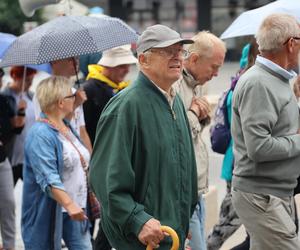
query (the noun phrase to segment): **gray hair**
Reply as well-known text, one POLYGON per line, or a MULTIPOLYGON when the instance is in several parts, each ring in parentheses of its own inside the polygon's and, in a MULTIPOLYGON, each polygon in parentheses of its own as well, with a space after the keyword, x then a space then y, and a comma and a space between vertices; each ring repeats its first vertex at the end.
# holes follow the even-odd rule
POLYGON ((226 46, 224 42, 219 38, 213 34, 208 31, 201 31, 191 39, 194 40, 194 43, 188 46, 187 49, 189 53, 196 53, 203 57, 210 58, 213 54, 214 47, 217 46, 224 51, 225 54, 226 50, 226 46))
POLYGON ((272 52, 280 50, 282 46, 289 38, 294 37, 300 37, 300 31, 299 24, 296 18, 290 15, 286 14, 272 14, 266 17, 260 26, 258 31, 255 37, 258 45, 259 45, 259 51, 267 51, 272 52))
POLYGON ((72 82, 68 78, 61 76, 52 76, 50 77, 45 79, 41 81, 36 90, 37 99, 40 105, 42 111, 45 112, 53 110, 56 106, 56 103, 60 100, 65 96, 68 95, 70 90, 72 86, 72 82))

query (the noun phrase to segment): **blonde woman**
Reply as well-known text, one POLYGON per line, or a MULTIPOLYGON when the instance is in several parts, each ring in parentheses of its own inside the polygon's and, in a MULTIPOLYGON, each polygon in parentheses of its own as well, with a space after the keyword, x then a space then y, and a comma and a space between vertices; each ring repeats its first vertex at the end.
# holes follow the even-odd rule
POLYGON ((85 171, 89 163, 90 155, 88 151, 79 139, 78 135, 74 131, 69 125, 65 118, 73 109, 75 97, 71 89, 72 84, 66 77, 60 77, 54 76, 44 80, 39 84, 36 94, 42 110, 41 116, 28 133, 25 144, 25 160, 22 217, 22 233, 25 249, 36 250, 61 249, 61 239, 63 238, 69 250, 87 250, 92 249, 91 244, 87 217, 85 213, 87 197, 87 187, 85 171))

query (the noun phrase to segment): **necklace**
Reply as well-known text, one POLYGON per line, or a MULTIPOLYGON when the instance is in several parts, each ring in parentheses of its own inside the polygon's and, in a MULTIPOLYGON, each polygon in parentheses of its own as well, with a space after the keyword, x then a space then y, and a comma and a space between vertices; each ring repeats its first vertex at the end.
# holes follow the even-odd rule
POLYGON ((39 118, 38 121, 43 122, 48 124, 52 127, 59 131, 63 136, 68 137, 69 140, 68 133, 70 130, 69 128, 65 126, 66 127, 59 126, 54 122, 48 119, 44 118, 39 118))
POLYGON ((45 118, 39 118, 38 121, 43 122, 48 124, 60 132, 71 144, 77 152, 79 155, 80 159, 83 169, 87 176, 88 165, 87 165, 86 161, 85 161, 83 156, 77 147, 71 139, 68 134, 68 132, 71 130, 68 128, 63 128, 58 126, 57 124, 50 120, 45 118))

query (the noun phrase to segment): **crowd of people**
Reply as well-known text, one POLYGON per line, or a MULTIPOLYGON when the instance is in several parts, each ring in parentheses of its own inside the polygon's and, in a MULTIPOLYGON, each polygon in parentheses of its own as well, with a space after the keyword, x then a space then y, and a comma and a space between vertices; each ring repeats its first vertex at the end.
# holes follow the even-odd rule
MULTIPOLYGON (((223 243, 242 223, 246 227, 247 237, 243 243, 233 249, 279 249, 295 250, 300 248, 294 199, 295 189, 299 181, 300 171, 299 166, 300 148, 299 111, 300 81, 298 77, 292 90, 289 82, 296 74, 300 49, 300 25, 294 17, 284 14, 274 14, 267 17, 261 25, 253 41, 246 47, 240 70, 232 83, 232 92, 226 100, 227 111, 232 137, 224 157, 221 173, 227 184, 227 192, 221 207, 220 220, 207 237, 205 231, 205 201, 203 197, 209 190, 209 164, 208 149, 202 137, 203 129, 211 124, 212 116, 211 105, 203 93, 203 86, 217 75, 224 62, 226 51, 225 43, 209 31, 201 31, 190 39, 184 39, 174 30, 164 25, 158 24, 149 27, 142 32, 136 44, 136 57, 129 44, 104 51, 98 63, 89 65, 86 70, 87 76, 81 88, 76 88, 71 77, 77 74, 79 65, 77 56, 50 62, 53 74, 39 83, 34 94, 30 90, 36 70, 23 66, 15 66, 10 69, 11 82, 1 91, 0 98, 0 223, 2 243, 1 250, 15 250, 16 229, 14 187, 20 178, 23 182, 21 229, 25 250, 60 250, 64 245, 71 250, 142 250, 148 246, 165 250, 171 248, 172 240, 162 230, 161 226, 165 225, 174 229, 179 239, 179 250, 218 250, 223 243), (99 226, 95 228, 95 217, 91 216, 94 205, 89 198, 94 193, 102 206, 99 226), (137 77, 132 83, 125 80, 132 64, 138 64, 139 70, 137 77)), ((4 74, 1 69, 0 84, 4 74)))

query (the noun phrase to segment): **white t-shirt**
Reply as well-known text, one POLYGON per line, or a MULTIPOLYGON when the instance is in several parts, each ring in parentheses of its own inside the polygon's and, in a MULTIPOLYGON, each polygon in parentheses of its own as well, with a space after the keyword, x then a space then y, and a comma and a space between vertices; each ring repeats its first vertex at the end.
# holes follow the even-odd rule
MULTIPOLYGON (((68 194, 75 203, 82 208, 86 208, 87 196, 87 190, 86 175, 83 169, 79 154, 75 148, 72 144, 66 137, 59 133, 59 139, 63 145, 63 158, 64 164, 62 181, 66 190, 68 194)), ((70 130, 68 134, 69 137, 75 145, 82 155, 87 165, 89 165, 90 156, 89 152, 70 130)), ((67 210, 63 209, 63 213, 67 210)))
POLYGON ((84 114, 83 110, 83 106, 81 105, 75 109, 73 118, 71 119, 70 123, 71 125, 75 130, 78 134, 79 136, 80 134, 80 127, 86 126, 85 125, 84 114))

